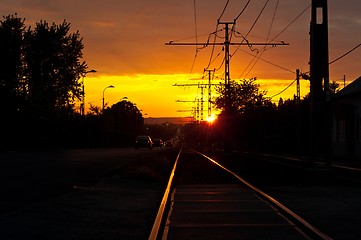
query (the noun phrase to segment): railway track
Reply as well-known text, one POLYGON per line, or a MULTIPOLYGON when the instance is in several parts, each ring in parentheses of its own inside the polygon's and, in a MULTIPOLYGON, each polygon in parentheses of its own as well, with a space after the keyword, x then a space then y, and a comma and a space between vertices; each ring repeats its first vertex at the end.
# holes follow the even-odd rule
MULTIPOLYGON (((316 173, 324 177, 324 181, 328 181, 331 183, 341 185, 354 185, 361 186, 361 168, 356 166, 351 165, 351 166, 346 163, 331 162, 330 165, 326 164, 324 160, 316 160, 313 162, 306 158, 295 157, 291 157, 269 154, 259 154, 241 153, 241 155, 248 157, 246 158, 257 159, 255 160, 271 163, 271 167, 278 166, 282 166, 282 170, 286 168, 291 169, 295 172, 295 169, 302 174, 308 171, 309 175, 316 173)), ((310 176, 310 180, 316 180, 311 177, 310 176)))
POLYGON ((241 176, 233 170, 205 154, 195 151, 181 149, 176 160, 164 195, 149 238, 150 240, 159 239, 332 239, 274 198, 248 182, 241 176))

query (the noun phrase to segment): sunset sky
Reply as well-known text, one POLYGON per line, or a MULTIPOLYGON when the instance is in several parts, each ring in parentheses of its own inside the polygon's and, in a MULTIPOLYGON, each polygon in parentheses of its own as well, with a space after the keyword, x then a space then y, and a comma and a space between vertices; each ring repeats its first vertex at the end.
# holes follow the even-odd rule
MULTIPOLYGON (((221 46, 213 48, 209 46, 196 52, 196 46, 166 46, 165 42, 204 42, 212 32, 216 30, 217 22, 226 4, 227 0, 69 0, 0 0, 0 11, 3 16, 17 13, 18 17, 26 19, 25 24, 30 27, 40 20, 60 24, 64 19, 71 24, 71 32, 79 30, 85 46, 83 53, 89 69, 96 69, 98 73, 89 73, 85 79, 86 107, 91 103, 98 106, 102 105, 102 94, 105 87, 113 84, 115 89, 106 89, 105 100, 110 106, 125 97, 137 105, 147 117, 190 116, 188 112, 176 112, 180 109, 192 109, 193 103, 175 103, 176 100, 193 100, 200 97, 200 90, 196 87, 175 87, 174 84, 196 84, 202 81, 203 71, 209 64, 209 69, 217 69, 213 83, 222 82, 224 69, 221 65, 224 54, 221 46)), ((257 50, 244 46, 231 48, 231 78, 236 80, 255 77, 262 90, 268 90, 268 96, 276 95, 291 83, 295 78, 295 72, 297 68, 304 72, 309 72, 309 36, 310 8, 305 11, 295 22, 285 29, 296 17, 310 5, 310 0, 255 0, 250 2, 246 9, 236 22, 235 30, 239 33, 231 38, 233 43, 242 41, 240 35, 247 36, 249 42, 283 41, 291 45, 287 46, 268 47, 261 56, 261 60, 252 63, 253 55, 262 51, 263 46, 254 46, 257 50), (249 30, 264 6, 264 11, 248 35, 249 30)), ((361 0, 329 0, 329 57, 331 61, 337 58, 361 43, 361 0)), ((361 75, 361 47, 330 66, 330 80, 342 81, 344 74, 348 83, 361 75)), ((243 9, 248 0, 230 0, 220 21, 233 21, 243 9)), ((292 85, 287 91, 273 98, 276 102, 280 97, 287 98, 295 94, 296 86, 292 85)), ((308 93, 308 81, 302 80, 301 95, 308 93)), ((223 42, 224 31, 218 31, 217 42, 223 42)), ((222 30, 223 25, 219 25, 217 30, 222 30)))

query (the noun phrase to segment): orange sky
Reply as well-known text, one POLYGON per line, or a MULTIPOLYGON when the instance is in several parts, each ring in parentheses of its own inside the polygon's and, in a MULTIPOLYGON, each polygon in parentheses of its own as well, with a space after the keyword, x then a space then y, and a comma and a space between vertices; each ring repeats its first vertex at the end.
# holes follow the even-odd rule
MULTIPOLYGON (((172 86, 177 83, 198 83, 204 69, 210 61, 212 46, 200 50, 195 58, 195 46, 165 46, 164 43, 171 41, 190 42, 205 41, 210 33, 215 31, 217 21, 227 1, 215 0, 173 0, 165 1, 157 0, 123 1, 115 0, 51 0, 0 0, 0 10, 2 15, 17 13, 19 17, 26 19, 26 24, 31 25, 41 20, 60 23, 65 19, 71 23, 71 31, 79 30, 85 46, 84 58, 90 69, 96 69, 98 73, 89 73, 85 79, 86 101, 88 108, 90 103, 101 107, 103 89, 109 85, 114 85, 115 89, 106 89, 105 99, 109 106, 126 96, 150 117, 189 116, 187 112, 178 113, 177 109, 191 109, 191 105, 176 103, 175 100, 193 100, 200 97, 200 90, 196 87, 181 88, 172 86), (194 9, 194 2, 196 6, 196 15, 194 9), (194 38, 197 31, 198 39, 194 38)), ((280 35, 275 41, 289 42, 290 46, 280 46, 266 50, 261 58, 280 67, 259 60, 251 70, 247 69, 255 52, 245 45, 236 50, 235 46, 231 48, 231 53, 235 52, 231 61, 231 79, 258 77, 262 89, 268 90, 269 96, 276 94, 291 83, 295 78, 294 72, 297 68, 306 73, 309 69, 309 34, 310 10, 308 10, 280 35)), ((329 31, 330 61, 340 56, 357 45, 361 43, 361 2, 357 0, 340 1, 336 0, 329 0, 329 31)), ((270 0, 259 20, 247 38, 251 42, 263 42, 272 38, 277 35, 309 5, 312 1, 286 0, 270 0)), ((330 66, 330 80, 341 80, 345 74, 347 80, 351 81, 360 76, 360 48, 330 66)), ((245 36, 266 1, 252 1, 236 23, 236 30, 245 36)), ((232 21, 240 13, 247 0, 230 0, 228 6, 221 19, 223 21, 232 21)), ((218 46, 214 51, 213 57, 219 55, 210 66, 211 69, 220 67, 224 52, 218 46)), ((291 86, 285 93, 276 97, 289 97, 295 94, 295 86, 291 86)), ((308 93, 308 82, 302 81, 301 95, 308 93)), ((219 77, 214 82, 220 82, 224 71, 222 67, 215 75, 219 77)), ((242 39, 235 37, 231 41, 239 41, 242 39)), ((218 32, 219 37, 224 36, 224 32, 218 32)), ((223 41, 220 37, 217 41, 223 41)))

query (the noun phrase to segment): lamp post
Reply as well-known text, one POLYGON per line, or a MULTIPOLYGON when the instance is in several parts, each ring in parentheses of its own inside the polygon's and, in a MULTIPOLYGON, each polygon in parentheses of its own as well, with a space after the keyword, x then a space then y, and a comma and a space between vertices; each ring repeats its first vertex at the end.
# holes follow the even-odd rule
POLYGON ((97 72, 96 70, 92 69, 93 70, 86 71, 82 76, 82 98, 80 110, 81 111, 81 115, 85 115, 85 93, 84 78, 85 77, 87 73, 93 73, 97 72))
POLYGON ((114 86, 112 85, 108 85, 110 86, 105 87, 103 91, 102 106, 102 110, 104 113, 105 99, 104 97, 105 91, 108 87, 109 88, 114 88, 114 86))

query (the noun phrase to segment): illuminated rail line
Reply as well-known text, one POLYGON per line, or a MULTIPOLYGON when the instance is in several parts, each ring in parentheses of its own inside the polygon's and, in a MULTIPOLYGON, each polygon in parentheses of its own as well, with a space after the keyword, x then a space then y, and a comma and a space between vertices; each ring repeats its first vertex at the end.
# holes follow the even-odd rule
MULTIPOLYGON (((210 164, 215 166, 232 177, 242 188, 247 189, 256 195, 260 199, 270 206, 300 232, 301 239, 317 239, 330 240, 332 239, 288 208, 271 196, 267 194, 260 189, 246 181, 246 180, 230 169, 224 166, 210 157, 200 152, 187 150, 187 154, 192 154, 196 155, 200 158, 208 160, 210 164)), ((168 239, 169 223, 169 217, 172 213, 173 205, 178 203, 173 201, 175 192, 177 188, 177 184, 174 179, 178 172, 177 166, 181 160, 179 160, 184 153, 182 148, 179 152, 169 179, 169 181, 166 189, 155 220, 153 226, 152 230, 149 236, 149 240, 162 239, 168 239)), ((233 227, 239 226, 236 224, 233 226, 223 224, 224 226, 233 227)), ((207 211, 205 211, 204 219, 207 217, 207 211)), ((196 186, 202 188, 202 184, 196 186)), ((239 191, 233 189, 229 191, 239 191)), ((238 213, 229 213, 233 215, 238 213)), ((272 227, 272 223, 268 226, 272 227)), ((209 226, 212 230, 212 225, 209 226)), ((188 214, 195 214, 191 212, 188 214)))

